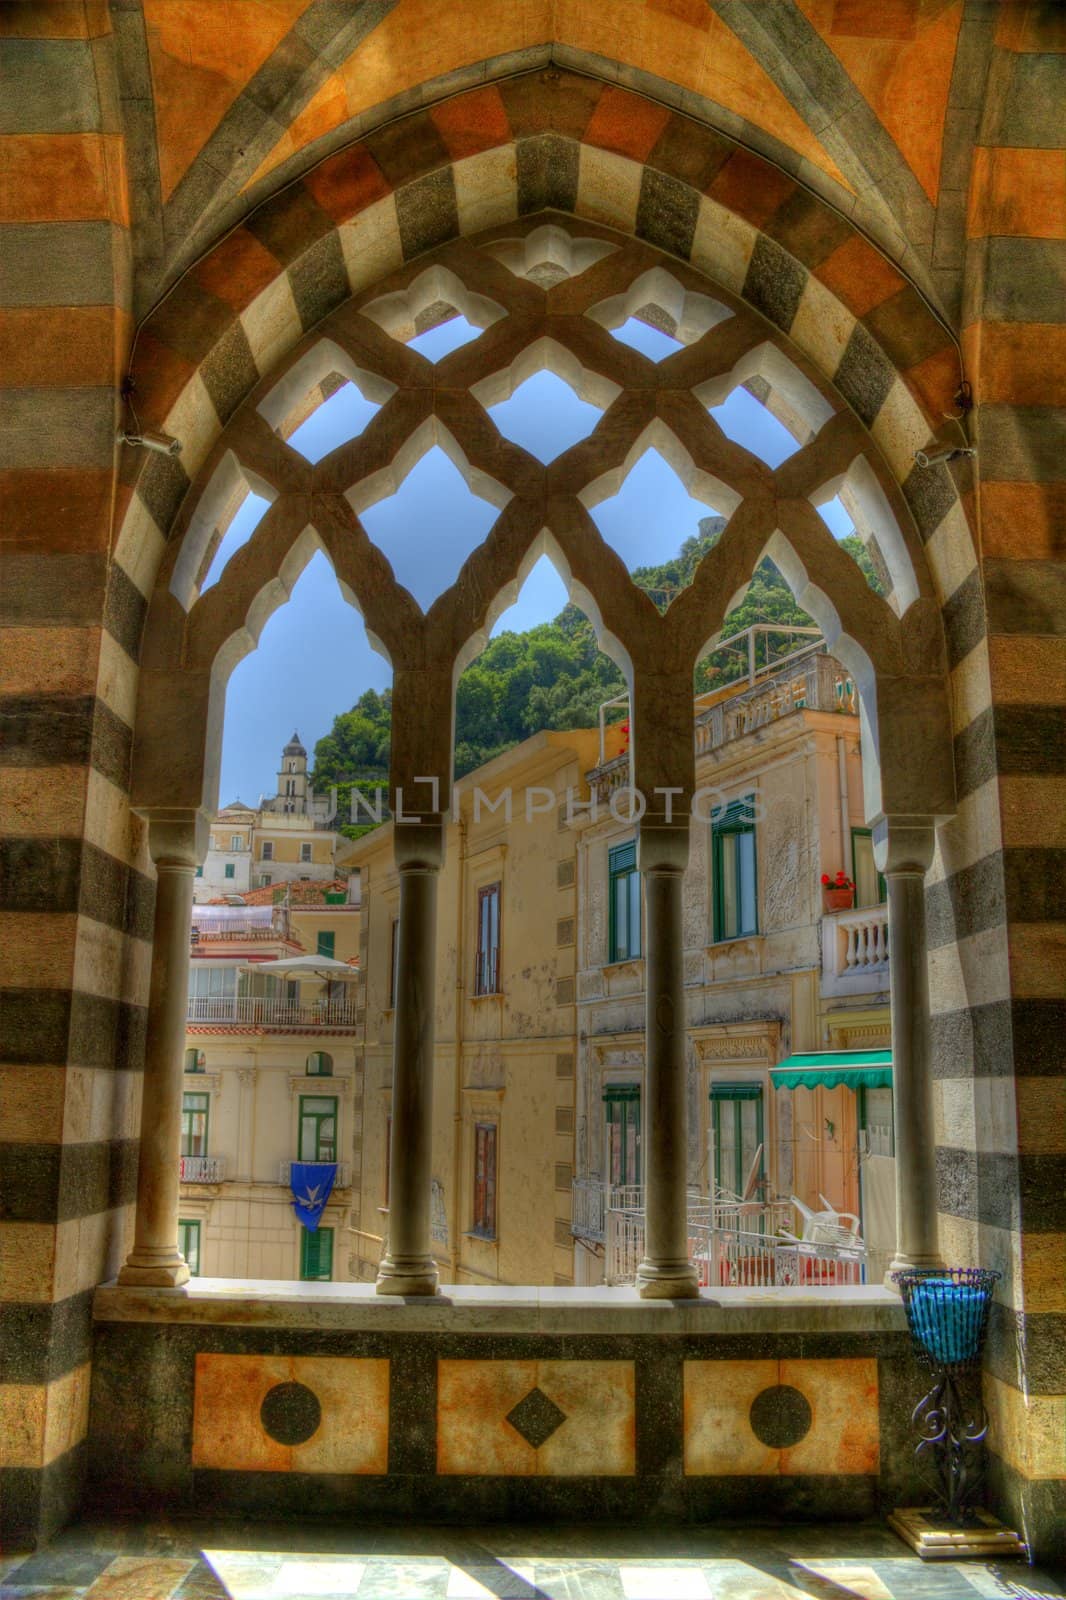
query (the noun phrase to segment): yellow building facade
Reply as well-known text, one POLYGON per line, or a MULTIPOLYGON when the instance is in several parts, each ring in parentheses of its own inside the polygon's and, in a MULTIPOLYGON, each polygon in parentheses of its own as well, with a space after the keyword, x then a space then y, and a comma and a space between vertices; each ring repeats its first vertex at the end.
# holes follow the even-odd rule
POLYGON ((358 1061, 355 984, 317 977, 276 977, 266 971, 274 962, 306 956, 322 958, 324 972, 341 962, 353 972, 358 958, 360 914, 357 877, 250 891, 241 905, 212 904, 195 907, 182 1098, 180 1229, 183 1251, 195 1276, 319 1281, 348 1278, 347 1229, 358 1061), (309 1232, 293 1213, 289 1170, 293 1160, 337 1165, 334 1187, 317 1229, 309 1232))
MULTIPOLYGON (((629 759, 619 727, 537 735, 463 779, 456 788, 440 882, 433 1115, 433 1244, 446 1282, 599 1283, 604 1275, 604 1213, 613 1193, 643 1182, 644 972, 641 899, 629 759)), ((775 1089, 771 1070, 792 1053, 889 1047, 887 915, 864 820, 859 724, 851 680, 819 643, 780 670, 696 702, 694 723, 702 820, 694 821, 684 897, 690 1189, 740 1188, 758 1154, 767 1192, 871 1214, 876 1232, 892 1215, 879 1204, 892 1162, 880 1177, 876 1206, 861 1190, 869 1155, 891 1152, 891 1090, 858 1095, 849 1088, 775 1089), (827 911, 820 877, 842 870, 859 886, 851 909, 827 911)), ((338 859, 362 882, 362 1105, 356 1112, 352 1222, 358 1276, 373 1279, 387 1234, 398 887, 391 822, 339 850, 338 859)), ((879 1238, 872 1240, 874 1271, 881 1272, 879 1238)))

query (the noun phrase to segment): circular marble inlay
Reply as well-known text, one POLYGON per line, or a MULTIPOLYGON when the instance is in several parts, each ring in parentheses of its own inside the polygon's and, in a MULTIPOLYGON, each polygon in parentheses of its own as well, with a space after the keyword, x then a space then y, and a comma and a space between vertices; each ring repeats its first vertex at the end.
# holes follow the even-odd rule
POLYGON ((284 1382, 272 1387, 262 1401, 260 1417, 264 1429, 271 1438, 283 1445, 301 1445, 313 1436, 321 1423, 321 1405, 313 1391, 299 1382, 284 1382))
POLYGON ((770 1448, 785 1448, 798 1444, 809 1432, 813 1420, 809 1402, 800 1391, 790 1385, 777 1385, 761 1391, 752 1402, 749 1418, 752 1429, 759 1441, 770 1448))

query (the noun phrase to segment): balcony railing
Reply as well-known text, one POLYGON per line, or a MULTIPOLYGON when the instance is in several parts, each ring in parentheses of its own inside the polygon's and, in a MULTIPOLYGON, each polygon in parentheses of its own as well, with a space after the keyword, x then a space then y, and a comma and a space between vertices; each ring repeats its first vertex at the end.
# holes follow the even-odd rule
POLYGON ((192 929, 199 941, 218 941, 251 942, 277 941, 286 937, 286 923, 284 918, 278 918, 273 924, 260 921, 256 923, 198 917, 194 915, 192 929))
MULTIPOLYGON (((689 1206, 687 1230, 689 1259, 696 1265, 700 1287, 823 1287, 863 1283, 866 1251, 861 1246, 807 1242, 768 1233, 715 1226, 710 1204, 689 1206)), ((606 1216, 605 1283, 612 1286, 633 1284, 644 1250, 644 1214, 641 1208, 609 1208, 606 1216)))
POLYGON ((858 713, 857 696, 854 684, 840 664, 820 647, 800 661, 696 715, 696 756, 712 751, 733 740, 800 710, 858 713))
POLYGON ((597 1178, 577 1178, 572 1181, 572 1214, 571 1231, 574 1237, 603 1242, 605 1237, 605 1220, 608 1207, 623 1208, 640 1208, 643 1204, 643 1185, 612 1186, 597 1178))
MULTIPOLYGON (((339 1161, 333 1187, 334 1191, 350 1187, 350 1164, 339 1161)), ((283 1160, 279 1165, 278 1174, 278 1183, 285 1187, 289 1187, 292 1162, 283 1160)))
POLYGON ((859 910, 855 909, 825 914, 822 921, 822 992, 829 995, 887 987, 889 979, 889 937, 887 905, 878 905, 859 910))
POLYGON ((181 1156, 179 1163, 179 1181, 186 1183, 216 1184, 225 1181, 226 1171, 226 1156, 181 1156))
POLYGON ((355 1003, 347 1000, 325 1000, 302 1003, 273 998, 189 996, 187 1010, 187 1021, 197 1023, 255 1025, 274 1028, 305 1029, 323 1027, 355 1027, 357 1018, 355 1003))
MULTIPOLYGON (((805 710, 858 714, 858 698, 855 682, 819 641, 797 652, 791 661, 776 673, 764 668, 756 681, 703 710, 697 701, 695 713, 695 752, 698 757, 794 712, 805 710)), ((629 785, 630 756, 628 752, 602 763, 586 774, 596 804, 608 804, 613 791, 629 785)))

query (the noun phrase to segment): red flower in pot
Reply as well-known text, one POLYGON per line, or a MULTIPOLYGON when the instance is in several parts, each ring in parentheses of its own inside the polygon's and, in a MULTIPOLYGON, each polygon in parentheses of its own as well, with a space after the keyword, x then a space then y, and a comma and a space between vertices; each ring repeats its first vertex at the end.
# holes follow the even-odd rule
POLYGON ((850 909, 854 906, 855 884, 842 869, 833 878, 827 873, 823 873, 821 879, 826 909, 832 911, 850 909))

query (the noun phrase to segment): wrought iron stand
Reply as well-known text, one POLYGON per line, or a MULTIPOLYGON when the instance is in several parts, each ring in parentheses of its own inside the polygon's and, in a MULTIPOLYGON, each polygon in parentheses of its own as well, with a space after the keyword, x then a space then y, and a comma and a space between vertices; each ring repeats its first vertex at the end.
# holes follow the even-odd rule
POLYGON ((989 1420, 981 1397, 980 1359, 997 1272, 979 1268, 954 1268, 933 1272, 901 1272, 894 1275, 903 1299, 915 1354, 934 1382, 912 1413, 919 1439, 914 1453, 937 1500, 933 1508, 898 1510, 889 1517, 890 1525, 925 1559, 956 1558, 960 1555, 1025 1554, 1024 1547, 1015 1532, 1006 1528, 976 1504, 984 1472, 984 1449, 989 1420))

